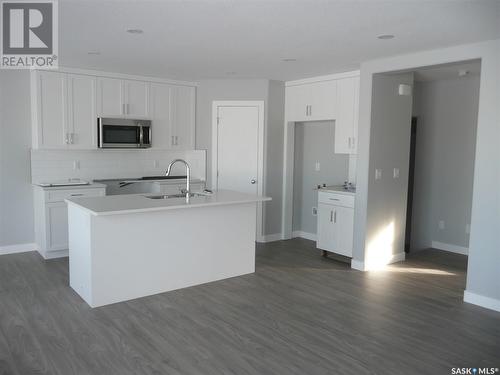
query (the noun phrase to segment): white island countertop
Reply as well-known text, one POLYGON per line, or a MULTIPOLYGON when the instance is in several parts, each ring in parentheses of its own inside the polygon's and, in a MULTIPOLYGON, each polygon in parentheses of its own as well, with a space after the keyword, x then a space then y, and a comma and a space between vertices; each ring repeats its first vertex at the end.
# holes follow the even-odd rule
POLYGON ((151 199, 146 196, 162 195, 160 194, 144 194, 116 195, 97 197, 76 197, 65 199, 69 205, 75 205, 96 216, 107 215, 113 215, 135 213, 167 210, 193 208, 191 207, 215 206, 239 204, 268 201, 272 200, 271 198, 227 190, 220 190, 211 194, 200 196, 196 195, 190 198, 190 202, 187 204, 185 198, 151 199))

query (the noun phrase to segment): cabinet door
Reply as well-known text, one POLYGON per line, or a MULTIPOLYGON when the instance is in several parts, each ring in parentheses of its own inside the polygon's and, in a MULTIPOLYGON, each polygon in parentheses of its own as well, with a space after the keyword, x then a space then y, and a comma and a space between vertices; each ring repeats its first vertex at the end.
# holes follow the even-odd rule
POLYGON ((323 250, 331 251, 335 251, 336 245, 336 237, 335 228, 333 220, 335 206, 326 204, 318 203, 317 228, 317 247, 323 250))
POLYGON ((119 79, 99 77, 97 81, 98 90, 97 91, 98 113, 100 117, 111 117, 122 116, 125 114, 122 80, 119 79))
POLYGON ((38 106, 37 110, 38 114, 38 143, 37 147, 50 148, 65 148, 67 139, 67 105, 66 101, 67 95, 67 80, 65 74, 56 72, 47 72, 43 71, 38 73, 38 89, 37 98, 38 106))
POLYGON ((308 117, 310 121, 327 120, 332 120, 337 118, 337 80, 332 80, 328 81, 318 82, 309 85, 309 113, 308 117))
POLYGON ((164 84, 152 83, 150 87, 150 115, 152 122, 152 147, 157 148, 170 149, 173 145, 172 123, 171 116, 171 89, 169 85, 164 84))
POLYGON ((285 110, 285 116, 287 121, 292 121, 297 122, 304 121, 308 121, 309 111, 309 102, 310 96, 308 93, 310 86, 308 85, 299 85, 293 86, 286 87, 285 110))
POLYGON ((97 128, 96 99, 96 81, 95 77, 82 75, 68 74, 68 97, 69 107, 68 105, 70 135, 69 139, 71 148, 80 148, 85 149, 96 148, 97 144, 96 134, 97 128))
POLYGON ((63 202, 59 202, 55 203, 46 203, 46 221, 47 225, 46 228, 47 250, 50 251, 55 250, 68 249, 68 228, 67 205, 63 202))
POLYGON ((335 230, 336 238, 335 248, 334 252, 345 256, 352 257, 353 243, 354 210, 353 208, 342 207, 340 206, 335 206, 334 217, 335 230))
POLYGON ((353 77, 338 80, 338 114, 335 125, 335 153, 356 153, 356 144, 355 127, 357 127, 357 102, 359 79, 358 77, 353 77))
POLYGON ((172 110, 173 148, 178 149, 194 149, 195 111, 195 88, 186 86, 172 86, 171 95, 172 110))
POLYGON ((129 80, 125 80, 123 83, 125 102, 125 116, 132 118, 144 118, 148 116, 149 87, 149 83, 140 81, 129 80))

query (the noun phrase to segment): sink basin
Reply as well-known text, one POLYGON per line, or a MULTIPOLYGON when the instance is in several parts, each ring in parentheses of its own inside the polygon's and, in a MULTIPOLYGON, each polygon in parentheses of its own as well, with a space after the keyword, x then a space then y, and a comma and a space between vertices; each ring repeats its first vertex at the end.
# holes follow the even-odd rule
MULTIPOLYGON (((184 194, 165 194, 161 195, 153 195, 145 196, 146 198, 151 199, 161 199, 180 198, 184 198, 187 196, 184 194)), ((191 193, 190 192, 190 197, 199 196, 200 196, 203 194, 191 193)))

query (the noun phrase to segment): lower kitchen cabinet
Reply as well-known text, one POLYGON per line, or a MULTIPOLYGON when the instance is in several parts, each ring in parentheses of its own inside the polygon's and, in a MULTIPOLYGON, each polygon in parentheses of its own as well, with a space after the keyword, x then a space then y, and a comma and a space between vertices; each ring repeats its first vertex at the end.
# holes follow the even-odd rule
POLYGON ((353 242, 354 212, 354 196, 333 193, 326 191, 319 191, 318 196, 317 236, 317 248, 352 258, 353 242))
MULTIPOLYGON (((178 181, 172 180, 163 180, 165 181, 154 182, 152 185, 152 193, 167 194, 178 194, 182 192, 182 190, 186 188, 186 184, 185 180, 178 181)), ((190 190, 193 192, 199 192, 205 190, 205 182, 200 180, 190 180, 190 190)))
POLYGON ((39 253, 46 259, 50 259, 60 257, 68 256, 68 228, 67 205, 64 200, 69 197, 90 196, 105 196, 105 185, 99 184, 90 184, 76 187, 46 187, 34 186, 35 227, 35 237, 39 253))

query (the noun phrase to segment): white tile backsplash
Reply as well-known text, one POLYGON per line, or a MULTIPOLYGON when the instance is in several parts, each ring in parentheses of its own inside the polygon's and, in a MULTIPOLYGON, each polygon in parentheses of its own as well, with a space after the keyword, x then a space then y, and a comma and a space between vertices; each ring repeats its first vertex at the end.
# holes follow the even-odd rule
MULTIPOLYGON (((189 150, 185 151, 169 150, 53 150, 31 150, 31 175, 33 183, 71 178, 79 178, 87 180, 115 178, 132 178, 164 174, 169 163, 176 158, 185 159, 190 165, 193 178, 206 180, 206 150, 189 150), (79 161, 79 168, 75 169, 74 161, 79 161)), ((179 164, 174 167, 173 174, 186 174, 183 166, 179 164)))

